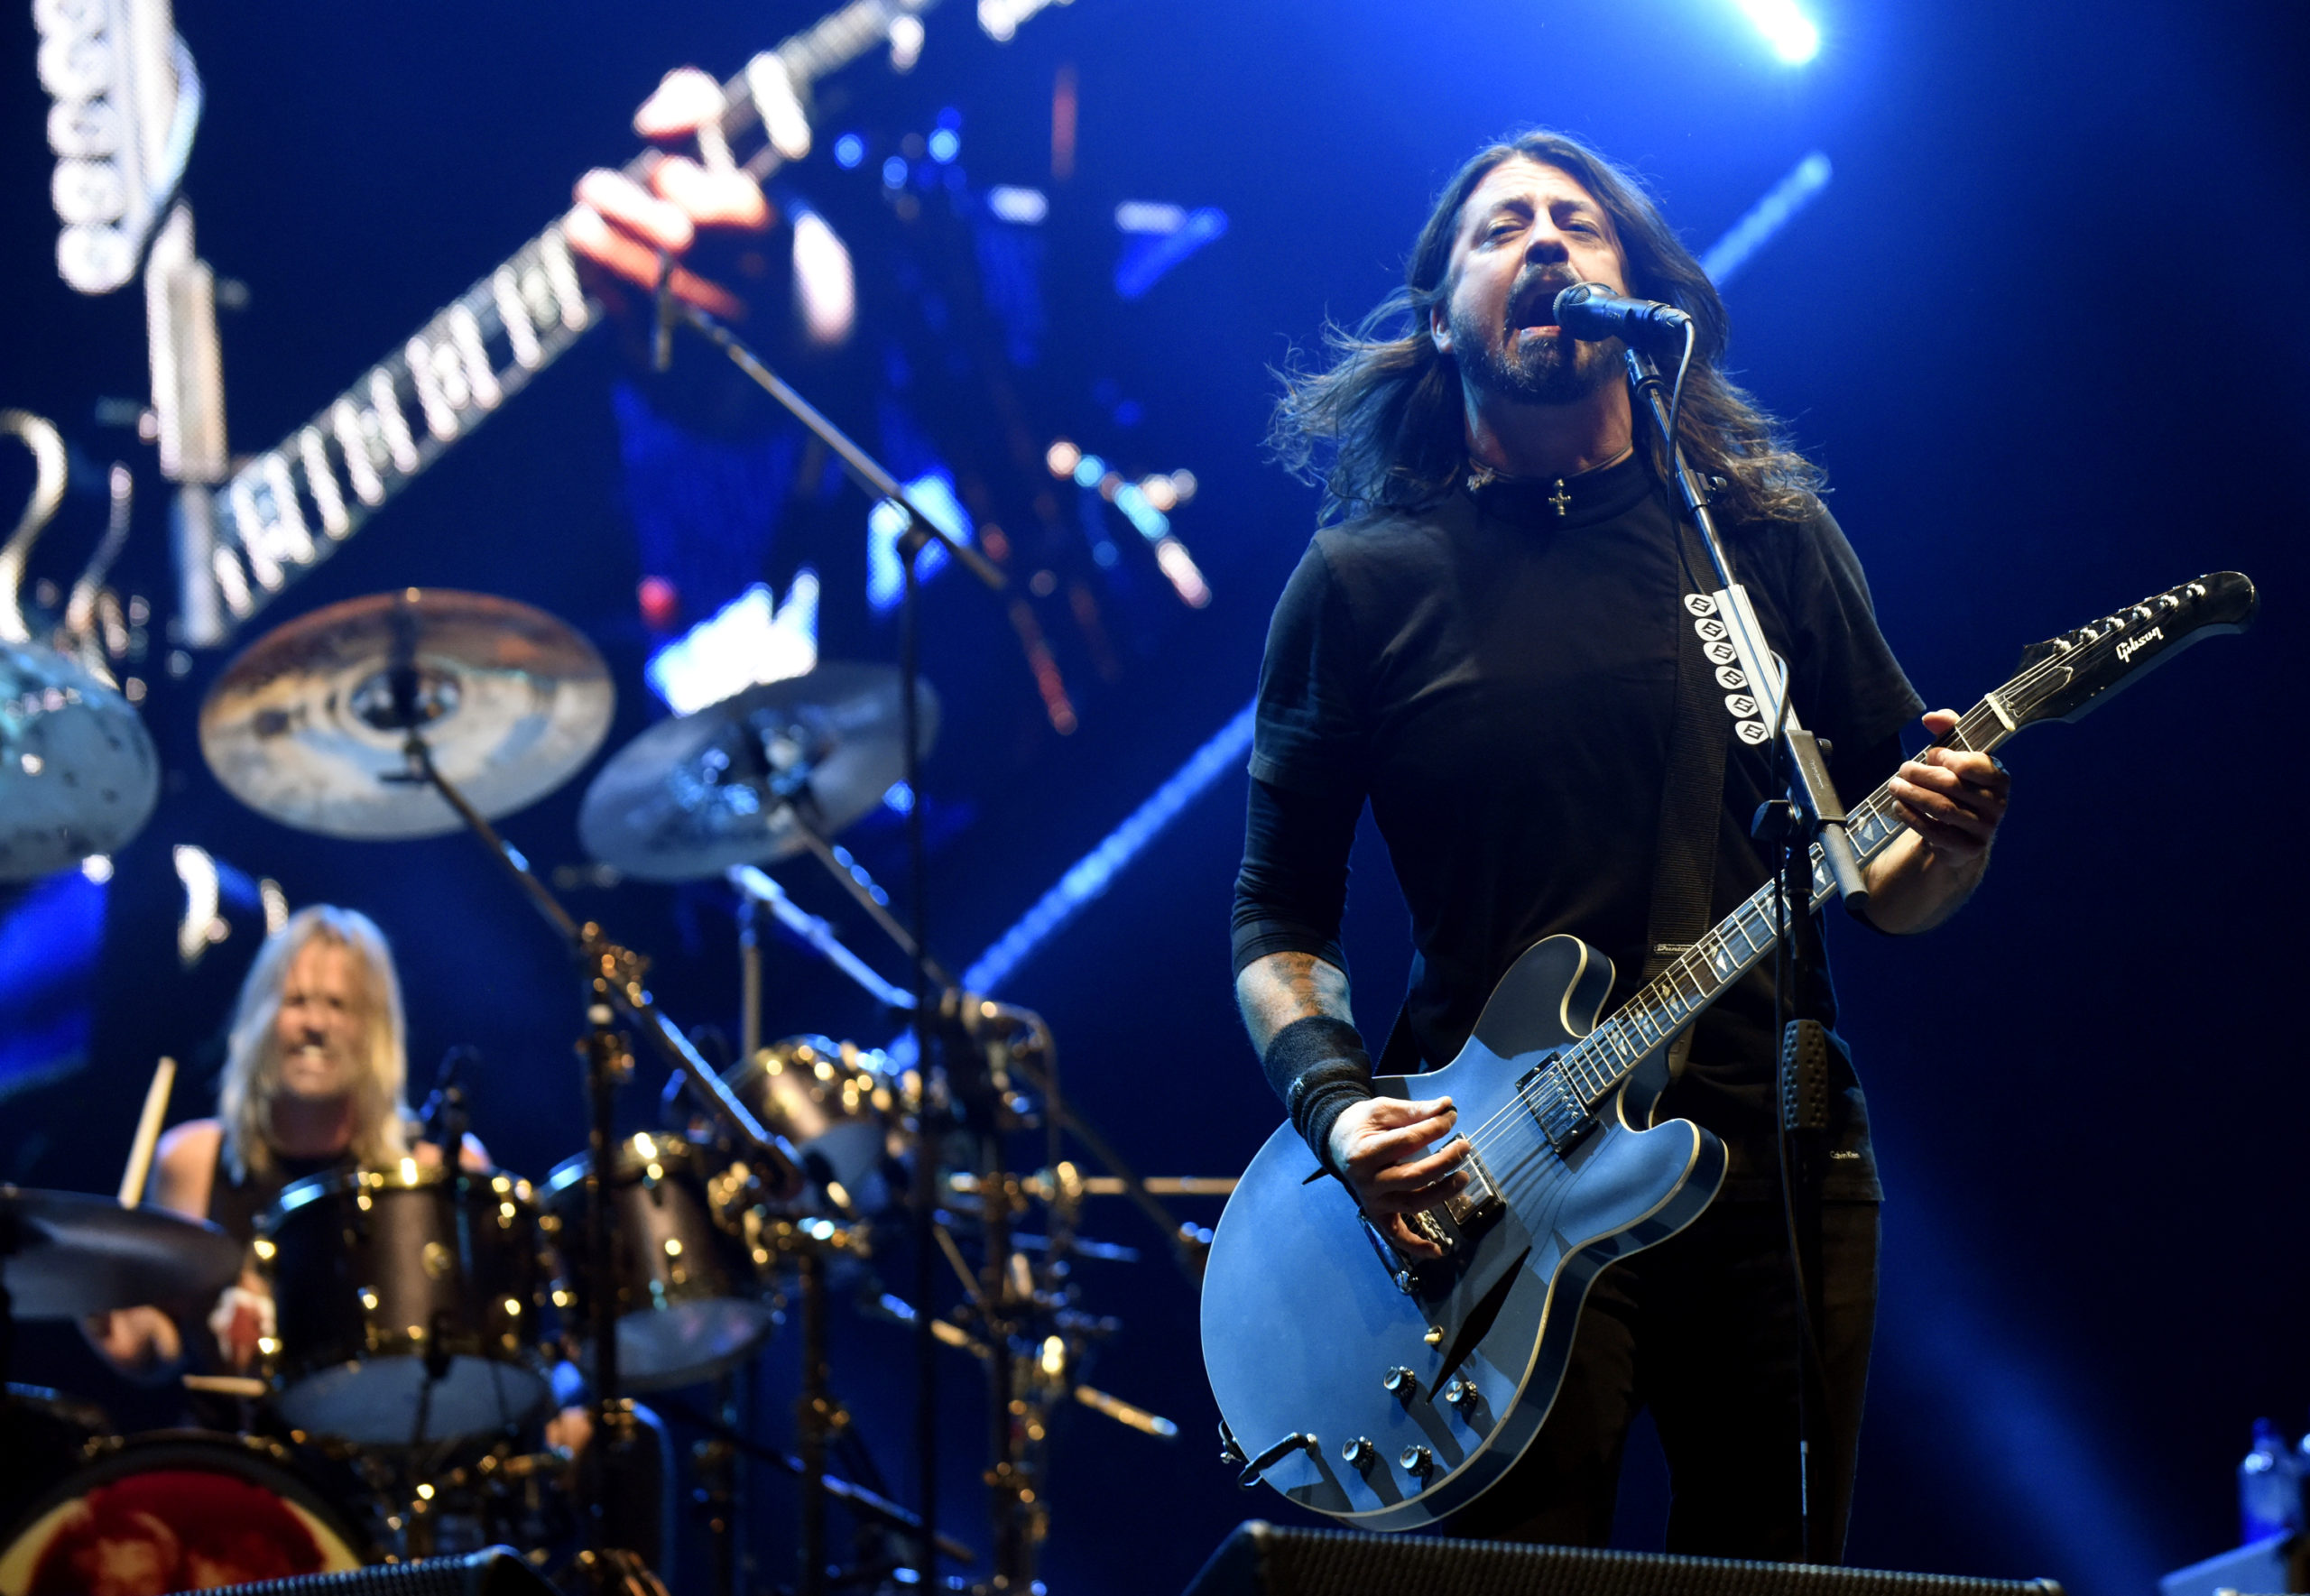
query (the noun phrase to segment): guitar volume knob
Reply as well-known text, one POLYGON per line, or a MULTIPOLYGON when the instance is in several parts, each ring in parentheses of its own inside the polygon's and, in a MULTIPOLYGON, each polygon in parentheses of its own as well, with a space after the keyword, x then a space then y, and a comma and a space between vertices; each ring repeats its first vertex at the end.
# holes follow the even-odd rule
POLYGON ((1399 1465, 1405 1471, 1423 1480, 1433 1471, 1434 1460, 1431 1449, 1428 1445, 1415 1444, 1404 1448, 1399 1458, 1399 1465))
POLYGON ((1386 1370, 1382 1379, 1383 1388, 1390 1393, 1400 1397, 1408 1398, 1417 1389, 1417 1378, 1411 1369, 1402 1366, 1395 1366, 1386 1370))
POLYGON ((1343 1444, 1341 1453, 1342 1461, 1359 1471, 1367 1470, 1376 1459, 1376 1448, 1367 1437, 1357 1436, 1343 1444))

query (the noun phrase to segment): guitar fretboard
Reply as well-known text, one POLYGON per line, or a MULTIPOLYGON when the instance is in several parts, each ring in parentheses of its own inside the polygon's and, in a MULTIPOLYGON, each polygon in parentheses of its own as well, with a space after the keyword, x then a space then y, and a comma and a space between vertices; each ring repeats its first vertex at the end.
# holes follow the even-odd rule
MULTIPOLYGON (((217 494, 209 545, 185 552, 213 585, 215 604, 187 604, 185 641, 198 647, 222 643, 300 576, 319 564, 455 443, 471 433, 596 324, 602 310, 582 286, 566 238, 566 213, 469 288, 288 438, 242 464, 217 494)), ((758 179, 808 147, 802 101, 811 84, 887 41, 895 20, 928 10, 937 0, 855 0, 758 58, 722 87, 725 110, 717 124, 725 143, 763 126, 769 140, 744 164, 758 179)), ((642 180, 659 157, 649 152, 627 166, 627 175, 642 180)))
MULTIPOLYGON (((1745 973, 1771 954, 1782 929, 1775 915, 1775 881, 1767 881, 1588 1035, 1523 1085, 1526 1102, 1545 1119, 1558 1091, 1592 1110, 1603 1102, 1644 1059, 1667 1044, 1745 973)), ((2065 636, 2060 652, 2030 667, 1974 706, 1936 746, 1991 752, 2028 723, 2031 710, 2068 682, 2072 672, 2065 656, 2082 642, 2103 642, 2128 623, 2116 616, 2065 636)), ((1880 854, 1908 828, 1896 817, 1889 782, 1848 811, 1848 836, 1863 863, 1880 854)), ((1810 851, 1812 905, 1826 904, 1837 892, 1820 846, 1810 851)))

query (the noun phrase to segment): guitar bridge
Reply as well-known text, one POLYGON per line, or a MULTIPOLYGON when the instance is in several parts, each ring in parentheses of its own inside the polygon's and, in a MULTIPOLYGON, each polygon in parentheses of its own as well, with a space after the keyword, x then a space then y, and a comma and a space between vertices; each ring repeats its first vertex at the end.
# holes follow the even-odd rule
POLYGON ((1462 1169, 1469 1176, 1466 1186, 1443 1204, 1455 1224, 1465 1232, 1502 1205, 1502 1200, 1488 1170, 1472 1149, 1463 1159, 1462 1169))

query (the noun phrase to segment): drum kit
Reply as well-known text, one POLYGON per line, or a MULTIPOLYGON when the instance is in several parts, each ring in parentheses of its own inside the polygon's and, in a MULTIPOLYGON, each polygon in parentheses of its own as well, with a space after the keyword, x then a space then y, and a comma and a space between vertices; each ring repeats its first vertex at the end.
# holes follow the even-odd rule
MULTIPOLYGON (((830 1286, 980 1361, 996 1417, 989 1467, 993 1589, 1034 1589, 1052 1413, 1067 1402, 1165 1438, 1169 1422, 1081 1382, 1084 1353, 1114 1322, 1082 1311, 1071 1257, 1128 1253, 1076 1236, 1086 1196, 1127 1195, 1161 1222, 1192 1271, 1202 1232, 1173 1221, 1156 1194, 1224 1194, 1225 1181, 1139 1181, 1063 1102, 1050 1033, 1036 1015, 951 990, 936 999, 938 1070, 816 1035, 762 1043, 753 939, 744 1041, 735 1062, 716 1071, 649 994, 643 959, 565 910, 491 823, 568 781, 605 739, 614 700, 608 671, 583 637, 541 611, 490 595, 412 589, 333 604, 272 632, 223 671, 199 714, 201 749, 224 787, 262 814, 330 838, 403 838, 470 830, 568 945, 583 981, 591 1136, 536 1187, 507 1172, 419 1161, 330 1171, 286 1186, 245 1249, 214 1225, 91 1196, 0 1187, 0 1370, 14 1318, 74 1318, 147 1303, 206 1304, 254 1273, 274 1305, 253 1372, 186 1380, 244 1402, 237 1429, 122 1438, 84 1405, 17 1387, 0 1417, 18 1477, 0 1476, 0 1596, 73 1587, 72 1561, 127 1544, 185 1583, 311 1572, 513 1541, 542 1564, 563 1551, 571 1584, 655 1585, 629 1550, 666 1485, 656 1439, 641 1432, 628 1392, 704 1427, 694 1493, 726 1549, 749 1458, 800 1478, 793 1590, 810 1592, 916 1582, 918 1517, 827 1468, 850 1421, 827 1383, 830 1286), (802 1327, 794 1457, 734 1425, 734 1383, 796 1305, 802 1327), (935 1316, 879 1288, 870 1260, 900 1218, 922 1226, 960 1279, 965 1300, 935 1316), (670 1067, 664 1127, 620 1134, 613 1107, 636 1037, 670 1067), (574 1367, 591 1388, 589 1461, 576 1466, 537 1439, 574 1367), (825 1513, 838 1500, 864 1530, 857 1566, 830 1568, 825 1513), (1029 1130, 1046 1139, 1040 1169, 1009 1169, 1005 1144, 1029 1130), (1088 1176, 1060 1156, 1067 1130, 1112 1172, 1088 1176), (712 1383, 718 1398, 695 1410, 671 1393, 712 1383)), ((651 728, 605 764, 584 798, 579 831, 594 859, 624 875, 669 881, 722 876, 896 1010, 912 1002, 788 899, 760 866, 812 853, 914 955, 831 839, 876 806, 937 733, 938 698, 922 686, 908 715, 895 670, 831 663, 651 728)), ((463 1092, 450 1087, 427 1134, 440 1148, 463 1144, 463 1092)), ((21 775, 0 768, 0 807, 12 812, 21 775)), ((714 1584, 741 1588, 734 1558, 718 1556, 714 1584)))

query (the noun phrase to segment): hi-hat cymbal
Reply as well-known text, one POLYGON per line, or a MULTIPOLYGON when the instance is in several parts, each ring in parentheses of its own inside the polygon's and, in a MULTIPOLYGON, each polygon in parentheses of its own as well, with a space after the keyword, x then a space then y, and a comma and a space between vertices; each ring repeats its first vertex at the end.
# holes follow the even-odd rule
POLYGON ((255 642, 218 678, 203 706, 199 727, 203 752, 220 782, 252 808, 297 828, 345 838, 393 839, 448 834, 462 824, 440 794, 412 779, 404 752, 407 723, 415 720, 439 771, 484 816, 494 818, 544 797, 573 774, 601 744, 614 708, 614 689, 602 660, 588 641, 562 621, 527 605, 487 595, 413 588, 342 602, 290 622, 255 642))
POLYGON ((4 1260, 5 1281, 14 1315, 23 1320, 64 1319, 180 1297, 207 1298, 233 1280, 240 1269, 244 1248, 217 1226, 156 1208, 125 1208, 110 1197, 0 1185, 0 1231, 14 1237, 4 1260))
POLYGON ((140 832, 157 803, 160 770, 156 751, 135 710, 110 685, 57 650, 33 643, 0 643, 0 881, 26 881, 64 867, 89 854, 116 853, 140 832))
MULTIPOLYGON (((687 716, 658 724, 618 752, 594 779, 579 815, 580 838, 594 859, 642 880, 681 881, 717 874, 735 864, 769 863, 807 847, 797 819, 829 836, 869 813, 904 773, 899 672, 887 665, 824 663, 807 675, 753 687, 687 716)), ((926 755, 936 738, 938 698, 927 683, 919 683, 918 752, 926 755)))

